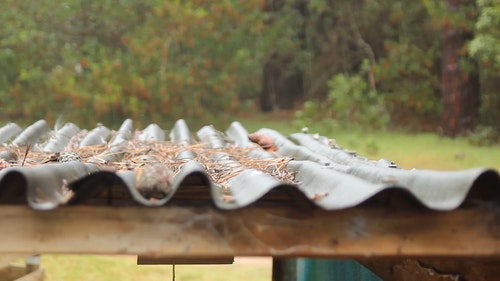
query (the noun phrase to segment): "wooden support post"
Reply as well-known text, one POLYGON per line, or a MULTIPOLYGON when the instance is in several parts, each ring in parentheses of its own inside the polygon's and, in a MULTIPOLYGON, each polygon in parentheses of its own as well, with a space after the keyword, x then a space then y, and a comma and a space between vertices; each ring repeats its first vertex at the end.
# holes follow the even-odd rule
POLYGON ((275 281, 296 281, 297 279, 296 263, 296 259, 278 258, 273 258, 272 271, 272 280, 275 281))
POLYGON ((273 258, 272 267, 272 281, 286 281, 285 276, 285 260, 283 259, 277 258, 273 258))

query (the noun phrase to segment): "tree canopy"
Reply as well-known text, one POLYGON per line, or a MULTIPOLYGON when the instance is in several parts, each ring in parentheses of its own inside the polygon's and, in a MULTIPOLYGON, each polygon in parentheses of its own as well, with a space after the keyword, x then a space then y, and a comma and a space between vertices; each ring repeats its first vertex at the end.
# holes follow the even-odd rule
POLYGON ((451 26, 472 34, 456 52, 461 70, 469 77, 478 76, 481 107, 479 123, 500 129, 500 97, 499 89, 500 63, 500 4, 494 0, 455 0, 458 10, 450 12, 443 1, 377 0, 333 1, 324 0, 218 1, 105 0, 101 1, 6 0, 0 15, 3 25, 0 31, 0 99, 3 105, 0 117, 4 119, 34 120, 42 117, 53 122, 60 116, 87 127, 101 121, 114 126, 129 117, 146 122, 161 122, 182 118, 198 124, 221 121, 242 110, 253 110, 269 79, 283 79, 292 75, 299 80, 302 93, 297 96, 293 87, 282 87, 278 99, 294 98, 294 109, 301 109, 299 116, 304 120, 331 118, 340 122, 382 126, 389 124, 421 130, 436 130, 443 115, 443 38, 446 28, 451 26), (272 58, 272 68, 282 75, 266 76, 266 66, 272 58))

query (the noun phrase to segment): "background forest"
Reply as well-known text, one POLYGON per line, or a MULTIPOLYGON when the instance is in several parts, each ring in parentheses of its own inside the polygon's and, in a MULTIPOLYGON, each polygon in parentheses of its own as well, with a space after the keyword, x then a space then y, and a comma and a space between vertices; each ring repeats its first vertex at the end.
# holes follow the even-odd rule
POLYGON ((445 135, 476 134, 487 139, 497 139, 500 125, 500 2, 496 0, 419 0, 357 0, 353 1, 299 0, 202 1, 120 0, 87 1, 83 0, 55 1, 3 0, 0 16, 0 80, 1 120, 23 120, 27 123, 43 118, 54 123, 59 116, 88 128, 100 122, 117 127, 127 116, 143 124, 183 118, 196 124, 224 122, 236 114, 259 111, 292 110, 297 123, 323 122, 329 126, 357 125, 375 129, 388 127, 419 131, 439 131, 445 135))

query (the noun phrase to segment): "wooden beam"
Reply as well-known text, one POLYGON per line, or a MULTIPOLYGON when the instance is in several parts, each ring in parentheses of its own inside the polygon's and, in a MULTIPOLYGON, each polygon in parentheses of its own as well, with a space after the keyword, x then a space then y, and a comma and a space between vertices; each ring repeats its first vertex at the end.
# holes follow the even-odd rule
POLYGON ((358 259, 359 262, 386 281, 398 280, 419 281, 469 280, 482 281, 497 280, 500 275, 500 257, 487 259, 467 258, 459 259, 455 258, 441 259, 432 258, 414 259, 389 258, 373 259, 358 259))
POLYGON ((395 210, 372 208, 354 208, 340 211, 306 210, 284 207, 252 207, 230 211, 223 211, 209 207, 164 207, 160 208, 132 207, 69 206, 50 211, 35 211, 25 206, 1 205, 0 210, 0 254, 62 253, 73 254, 130 254, 154 257, 193 257, 263 256, 286 257, 425 257, 498 257, 500 253, 500 207, 459 209, 448 212, 440 212, 424 210, 395 210))
POLYGON ((44 269, 42 268, 40 268, 27 274, 22 277, 15 280, 16 281, 43 281, 44 279, 44 269))
POLYGON ((137 264, 140 265, 192 265, 221 264, 234 264, 234 257, 183 257, 177 258, 163 257, 159 257, 137 256, 137 264))
POLYGON ((42 281, 44 277, 44 268, 37 268, 32 270, 26 266, 13 264, 6 267, 0 269, 0 280, 28 281, 42 281))
MULTIPOLYGON (((26 256, 21 254, 13 255, 4 255, 0 254, 0 269, 1 269, 9 265, 15 261, 16 261, 26 256)), ((1 278, 0 280, 2 280, 1 278)))

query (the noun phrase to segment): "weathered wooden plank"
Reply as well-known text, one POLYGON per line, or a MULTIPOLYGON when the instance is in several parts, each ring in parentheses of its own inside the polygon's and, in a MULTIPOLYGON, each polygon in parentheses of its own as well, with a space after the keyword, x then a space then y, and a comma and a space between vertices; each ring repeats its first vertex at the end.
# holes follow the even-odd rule
POLYGON ((137 265, 160 265, 164 264, 177 265, 192 265, 197 264, 201 265, 206 264, 234 264, 234 257, 182 257, 178 258, 162 257, 157 257, 137 256, 137 265))
MULTIPOLYGON (((20 259, 24 257, 25 256, 21 254, 13 255, 1 255, 0 253, 0 269, 1 269, 9 265, 16 260, 20 259)), ((1 238, 1 233, 0 236, 1 238)))
POLYGON ((438 259, 434 258, 412 259, 391 258, 371 259, 358 259, 358 261, 371 270, 385 281, 400 280, 417 281, 426 281, 465 280, 484 281, 497 280, 500 275, 500 257, 484 259, 472 258, 456 259, 458 258, 438 259))
POLYGON ((33 270, 29 270, 26 266, 18 265, 13 264, 6 267, 0 269, 0 280, 4 280, 25 281, 42 281, 44 277, 44 272, 43 268, 38 268, 33 270))
POLYGON ((12 265, 7 266, 0 269, 0 280, 15 280, 19 278, 20 278, 28 273, 25 266, 12 264, 12 265))
POLYGON ((471 208, 445 212, 422 210, 393 210, 373 208, 356 208, 330 212, 317 209, 308 210, 280 207, 252 207, 230 211, 222 211, 209 207, 164 207, 160 208, 83 206, 65 207, 46 212, 34 211, 25 206, 14 206, 2 205, 0 209, 0 254, 34 253, 111 254, 134 254, 155 257, 205 257, 253 256, 296 257, 448 257, 494 257, 500 255, 500 208, 471 208))
POLYGON ((44 270, 43 268, 39 268, 39 269, 33 271, 13 281, 43 281, 44 279, 44 270))

